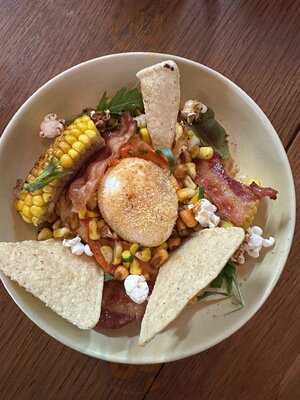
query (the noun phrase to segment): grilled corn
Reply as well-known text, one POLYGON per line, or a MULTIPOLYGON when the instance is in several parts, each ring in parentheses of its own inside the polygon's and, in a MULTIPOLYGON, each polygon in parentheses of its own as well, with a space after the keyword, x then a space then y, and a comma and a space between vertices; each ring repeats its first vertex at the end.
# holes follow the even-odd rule
POLYGON ((46 221, 50 221, 54 214, 55 203, 65 185, 80 167, 86 158, 103 146, 104 142, 94 123, 87 115, 76 118, 73 123, 66 127, 61 135, 57 137, 53 143, 36 163, 28 175, 22 188, 17 196, 15 207, 25 222, 34 224, 36 226, 46 221))

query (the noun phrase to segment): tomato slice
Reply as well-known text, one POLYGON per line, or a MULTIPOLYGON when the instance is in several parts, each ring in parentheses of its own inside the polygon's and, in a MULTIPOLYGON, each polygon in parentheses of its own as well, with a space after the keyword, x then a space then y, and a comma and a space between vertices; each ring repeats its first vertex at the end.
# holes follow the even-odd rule
POLYGON ((96 260, 103 270, 108 273, 113 275, 115 270, 115 266, 112 265, 107 262, 104 257, 100 249, 101 243, 100 241, 90 240, 89 238, 88 242, 88 246, 89 245, 92 252, 96 260))
POLYGON ((156 152, 151 146, 144 142, 140 140, 135 140, 129 143, 128 143, 122 147, 119 154, 121 158, 132 157, 138 157, 154 163, 162 168, 168 168, 168 161, 161 155, 156 152))

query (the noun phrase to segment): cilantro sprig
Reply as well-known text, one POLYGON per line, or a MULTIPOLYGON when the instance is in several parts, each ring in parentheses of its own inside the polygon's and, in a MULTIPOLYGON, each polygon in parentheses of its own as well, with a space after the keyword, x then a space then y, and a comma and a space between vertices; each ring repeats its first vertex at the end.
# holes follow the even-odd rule
POLYGON ((97 110, 103 112, 109 110, 112 115, 119 116, 124 112, 129 112, 135 114, 139 112, 143 112, 144 109, 142 95, 138 88, 129 89, 125 87, 119 89, 112 98, 108 98, 106 90, 103 94, 97 107, 97 110))

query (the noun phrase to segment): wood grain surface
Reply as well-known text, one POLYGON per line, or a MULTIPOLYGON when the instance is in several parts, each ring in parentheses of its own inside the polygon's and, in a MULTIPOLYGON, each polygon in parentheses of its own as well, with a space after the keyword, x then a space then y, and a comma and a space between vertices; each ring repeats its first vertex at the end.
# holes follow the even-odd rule
MULTIPOLYGON (((300 133, 300 68, 300 0, 222 0, 141 1, 77 0, 0 0, 0 131, 2 131, 19 106, 39 87, 56 74, 77 63, 106 54, 127 51, 154 51, 180 55, 205 64, 219 71, 240 85, 260 106, 272 122, 287 150, 294 174, 298 199, 300 198, 300 133)), ((0 286, 0 400, 55 399, 137 399, 158 400, 162 399, 251 400, 295 400, 300 398, 300 308, 298 304, 300 296, 300 232, 297 228, 292 251, 281 279, 267 302, 251 321, 230 338, 205 352, 187 359, 164 365, 142 366, 126 366, 91 359, 65 347, 48 336, 26 318, 0 286)))

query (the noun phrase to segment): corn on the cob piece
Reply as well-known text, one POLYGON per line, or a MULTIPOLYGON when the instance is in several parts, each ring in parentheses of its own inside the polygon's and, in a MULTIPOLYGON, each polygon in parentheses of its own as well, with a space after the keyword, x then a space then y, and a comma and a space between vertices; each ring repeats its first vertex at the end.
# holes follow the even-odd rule
POLYGON ((105 144, 93 121, 86 114, 74 120, 52 144, 36 163, 26 179, 24 184, 17 197, 15 207, 25 222, 37 225, 50 220, 54 213, 55 204, 64 187, 85 161, 89 157, 105 144))

